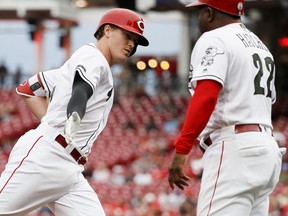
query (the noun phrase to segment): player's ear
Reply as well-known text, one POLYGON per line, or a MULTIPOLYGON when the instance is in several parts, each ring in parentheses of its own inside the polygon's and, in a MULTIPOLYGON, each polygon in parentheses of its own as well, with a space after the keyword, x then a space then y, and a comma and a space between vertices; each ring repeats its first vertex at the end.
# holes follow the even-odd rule
POLYGON ((215 14, 215 13, 214 9, 210 7, 206 7, 206 10, 207 22, 211 23, 212 22, 213 22, 215 14))
POLYGON ((105 24, 103 31, 105 36, 108 37, 110 36, 111 27, 108 23, 106 26, 105 24))

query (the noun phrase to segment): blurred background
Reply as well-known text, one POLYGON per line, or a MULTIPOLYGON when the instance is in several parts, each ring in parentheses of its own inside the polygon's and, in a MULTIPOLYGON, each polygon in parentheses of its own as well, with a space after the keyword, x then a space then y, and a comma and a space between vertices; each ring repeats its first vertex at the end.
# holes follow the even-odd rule
MULTIPOLYGON (((108 216, 194 216, 202 169, 201 161, 202 153, 196 144, 190 153, 188 162, 185 168, 187 174, 191 177, 190 186, 184 191, 168 189, 167 172, 173 150, 173 141, 181 129, 190 95, 187 87, 189 63, 191 51, 199 36, 197 15, 193 9, 184 7, 193 0, 36 0, 0 0, 0 172, 2 172, 9 156, 11 149, 19 137, 31 128, 36 127, 39 123, 16 94, 15 87, 20 83, 39 71, 52 69, 61 66, 74 51, 84 44, 95 41, 93 35, 101 17, 108 9, 117 7, 128 8, 138 12, 145 19, 145 29, 144 34, 150 42, 150 47, 138 47, 136 54, 124 64, 112 66, 116 96, 113 107, 106 127, 95 143, 84 174, 98 195, 108 216)), ((245 0, 245 15, 241 20, 261 38, 274 55, 277 69, 276 79, 277 101, 273 108, 273 118, 274 134, 280 146, 288 146, 288 0, 245 0)), ((283 169, 280 182, 271 197, 270 216, 288 216, 288 156, 283 157, 283 169)), ((29 216, 54 216, 47 207, 33 211, 29 216)))

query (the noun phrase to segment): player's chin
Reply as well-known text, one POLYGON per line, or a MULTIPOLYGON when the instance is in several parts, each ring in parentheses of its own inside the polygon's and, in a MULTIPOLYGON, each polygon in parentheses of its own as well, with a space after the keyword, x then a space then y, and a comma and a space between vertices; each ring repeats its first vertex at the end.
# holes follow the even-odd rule
POLYGON ((117 63, 122 63, 126 62, 129 57, 130 56, 125 54, 120 56, 117 58, 117 63))

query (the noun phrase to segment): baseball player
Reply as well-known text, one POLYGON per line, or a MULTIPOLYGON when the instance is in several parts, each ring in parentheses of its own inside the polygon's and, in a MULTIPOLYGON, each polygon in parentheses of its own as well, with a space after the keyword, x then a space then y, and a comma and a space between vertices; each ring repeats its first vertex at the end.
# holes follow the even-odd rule
POLYGON ((199 14, 199 28, 201 36, 196 43, 192 52, 188 86, 192 96, 187 109, 186 118, 181 132, 174 142, 175 152, 169 170, 168 181, 172 189, 176 186, 183 190, 188 184, 189 177, 183 171, 187 156, 198 136, 201 147, 204 151, 203 160, 203 172, 196 216, 268 216, 269 196, 278 182, 281 168, 282 154, 285 150, 280 149, 272 135, 271 109, 276 97, 274 84, 275 74, 275 64, 272 55, 262 41, 240 21, 244 11, 244 0, 197 0, 186 7, 197 7, 199 14))
POLYGON ((134 12, 127 9, 111 9, 103 15, 94 35, 98 42, 84 45, 79 49, 58 69, 41 72, 21 84, 17 88, 17 93, 22 96, 30 109, 41 120, 41 124, 35 129, 29 131, 20 138, 12 150, 9 160, 0 179, 0 215, 22 216, 44 205, 48 205, 56 216, 104 216, 105 214, 101 204, 96 194, 82 175, 83 170, 94 142, 105 126, 113 103, 113 82, 110 67, 115 63, 122 63, 135 53, 137 45, 148 46, 150 42, 143 36, 144 22, 142 18, 134 12))

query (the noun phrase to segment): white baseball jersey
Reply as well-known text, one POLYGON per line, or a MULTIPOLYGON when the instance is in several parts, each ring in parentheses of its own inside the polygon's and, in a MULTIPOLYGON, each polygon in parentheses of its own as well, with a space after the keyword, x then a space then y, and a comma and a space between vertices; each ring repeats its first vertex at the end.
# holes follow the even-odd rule
POLYGON ((279 180, 282 158, 281 152, 275 140, 271 135, 271 108, 276 96, 274 84, 275 74, 275 67, 273 57, 261 40, 241 23, 232 23, 205 33, 198 40, 193 50, 191 58, 190 79, 189 85, 192 95, 198 80, 215 80, 221 84, 222 88, 218 96, 218 100, 206 127, 197 139, 205 140, 209 136, 211 143, 206 149, 202 159, 203 171, 197 207, 197 216, 217 215, 254 216, 268 216, 269 200, 269 195, 273 191, 279 180), (234 126, 238 124, 258 124, 262 126, 260 131, 237 133, 234 126))
POLYGON ((219 95, 217 103, 215 108, 206 127, 199 137, 200 139, 213 131, 230 125, 241 124, 260 124, 272 128, 271 119, 271 103, 274 103, 276 96, 274 84, 275 74, 275 67, 273 57, 267 48, 257 36, 240 23, 233 23, 223 27, 204 33, 197 42, 192 52, 188 86, 192 96, 198 80, 204 80, 206 79, 218 81, 223 87, 219 95))
MULTIPOLYGON (((67 119, 66 111, 68 102, 71 96, 73 83, 76 72, 80 74, 81 78, 87 82, 92 88, 94 93, 88 101, 87 104, 86 112, 82 120, 77 134, 74 140, 77 146, 86 156, 90 153, 93 143, 105 126, 107 122, 108 116, 113 104, 113 98, 114 94, 113 87, 113 79, 109 64, 102 54, 92 42, 83 46, 74 53, 69 60, 67 60, 63 66, 58 69, 40 72, 40 73, 30 78, 27 84, 30 86, 33 91, 34 95, 41 96, 46 96, 51 99, 48 107, 47 114, 42 118, 42 122, 45 122, 52 127, 57 129, 59 133, 63 133, 65 123, 67 119)), ((20 87, 16 90, 20 94, 29 95, 20 87)))
POLYGON ((84 167, 80 165, 72 155, 75 149, 79 150, 82 156, 88 156, 94 141, 106 125, 107 119, 113 103, 113 80, 109 65, 105 58, 93 43, 82 46, 71 57, 63 66, 58 69, 41 72, 21 84, 17 88, 17 93, 28 96, 41 96, 49 98, 50 102, 48 106, 47 114, 42 119, 42 123, 35 129, 30 130, 21 136, 13 148, 8 161, 0 178, 0 215, 16 215, 23 216, 37 208, 46 205, 57 215, 105 216, 105 213, 96 193, 82 174, 84 167), (74 140, 76 146, 69 146, 64 149, 56 139, 57 136, 64 133, 64 126, 67 119, 67 105, 71 96, 75 73, 77 73, 90 85, 93 90, 93 94, 88 100, 85 114, 81 122, 78 133, 74 140))

